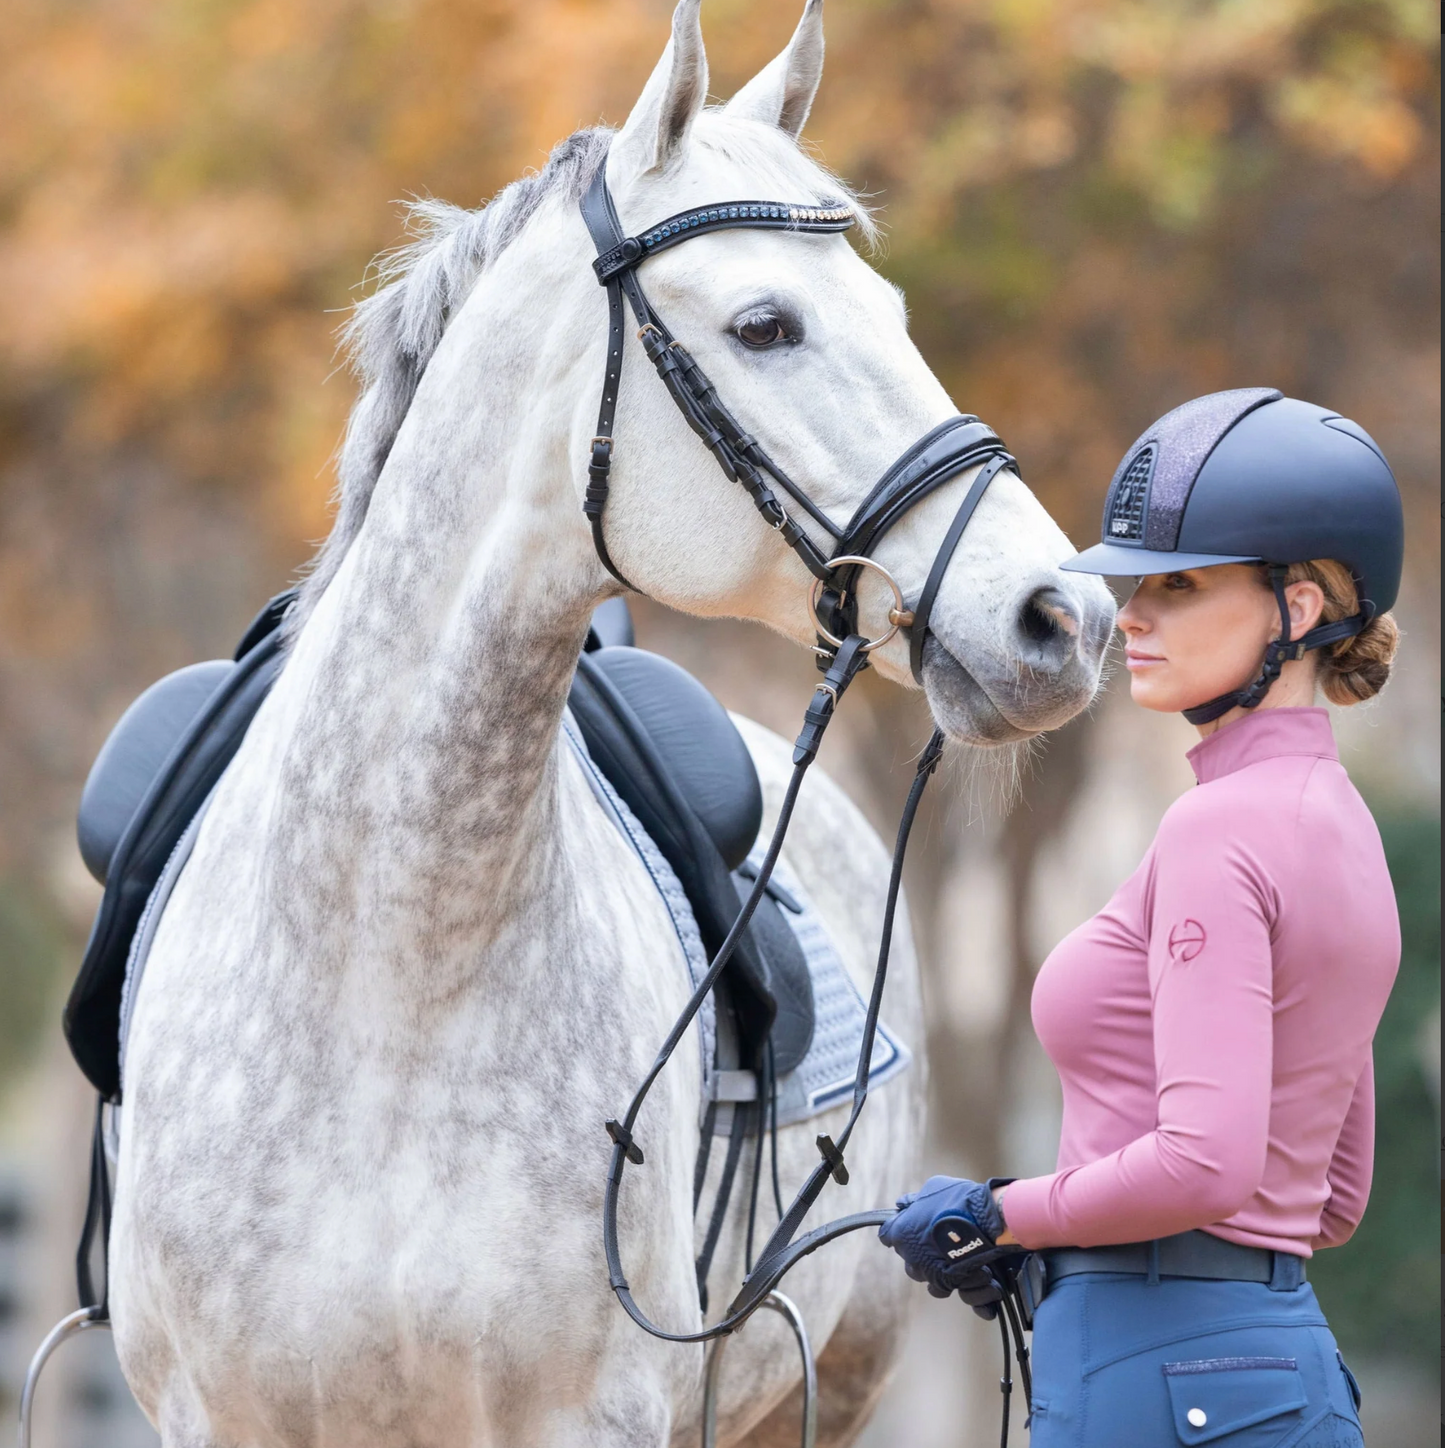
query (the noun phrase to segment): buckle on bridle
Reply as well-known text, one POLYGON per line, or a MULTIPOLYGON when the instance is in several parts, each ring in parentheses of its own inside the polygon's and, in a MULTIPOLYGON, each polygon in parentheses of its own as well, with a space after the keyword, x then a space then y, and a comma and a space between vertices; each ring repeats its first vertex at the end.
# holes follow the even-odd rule
POLYGON ((780 532, 787 528, 790 521, 788 514, 774 493, 769 492, 768 496, 759 506, 759 510, 768 526, 780 532))

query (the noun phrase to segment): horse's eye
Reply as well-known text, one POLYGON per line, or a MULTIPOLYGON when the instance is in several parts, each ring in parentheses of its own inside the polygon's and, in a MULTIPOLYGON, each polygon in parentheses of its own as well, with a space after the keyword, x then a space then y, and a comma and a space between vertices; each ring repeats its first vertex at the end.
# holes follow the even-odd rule
POLYGON ((774 346, 788 339, 788 335, 781 321, 775 317, 759 317, 746 320, 737 327, 736 334, 743 345, 756 349, 762 349, 774 346))

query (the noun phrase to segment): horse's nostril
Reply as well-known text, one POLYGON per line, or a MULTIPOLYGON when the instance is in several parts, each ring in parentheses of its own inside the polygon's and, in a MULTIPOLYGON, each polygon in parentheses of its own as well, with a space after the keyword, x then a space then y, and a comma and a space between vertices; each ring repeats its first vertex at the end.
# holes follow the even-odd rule
POLYGON ((1076 604, 1056 587, 1046 587, 1037 590, 1025 600, 1020 613, 1020 629, 1026 639, 1037 645, 1053 644, 1068 649, 1080 633, 1080 621, 1076 604))

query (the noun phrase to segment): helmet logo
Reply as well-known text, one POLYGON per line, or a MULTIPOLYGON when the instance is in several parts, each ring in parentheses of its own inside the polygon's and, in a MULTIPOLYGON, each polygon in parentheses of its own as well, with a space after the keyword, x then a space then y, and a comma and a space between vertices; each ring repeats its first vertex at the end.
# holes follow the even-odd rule
POLYGON ((1117 485, 1110 503, 1106 520, 1105 537, 1111 541, 1137 541, 1141 538, 1145 506, 1156 455, 1156 447, 1150 443, 1135 454, 1117 485))

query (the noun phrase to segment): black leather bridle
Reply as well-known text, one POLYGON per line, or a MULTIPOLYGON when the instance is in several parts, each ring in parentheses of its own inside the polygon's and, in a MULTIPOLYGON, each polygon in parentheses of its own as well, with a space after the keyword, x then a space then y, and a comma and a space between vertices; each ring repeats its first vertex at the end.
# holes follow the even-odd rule
MULTIPOLYGON (((867 663, 867 654, 902 628, 909 633, 911 669, 920 682, 923 646, 937 591, 963 533, 994 476, 1017 465, 993 430, 970 414, 950 418, 917 441, 885 472, 841 529, 735 420, 691 354, 676 340, 646 298, 636 273, 646 259, 695 236, 735 228, 817 234, 840 233, 854 224, 850 206, 737 201, 680 212, 637 236, 624 237, 605 178, 605 156, 581 201, 582 214, 598 253, 593 265, 609 304, 608 351, 596 433, 592 440, 584 507, 599 558, 618 583, 633 588, 611 558, 602 528, 614 451, 614 424, 624 354, 625 298, 638 324, 638 339, 679 409, 730 479, 743 485, 764 519, 798 555, 815 579, 811 600, 819 630, 820 668, 825 670, 794 748, 794 768, 769 846, 739 915, 667 1038, 622 1119, 605 1123, 613 1144, 604 1201, 604 1242, 611 1286, 629 1315, 650 1334, 674 1342, 701 1342, 735 1331, 798 1260, 839 1235, 888 1220, 892 1210, 874 1210, 839 1219, 793 1240, 828 1179, 847 1184, 844 1151, 864 1105, 907 841, 924 789, 942 754, 943 734, 936 729, 918 761, 896 840, 874 981, 866 1015, 850 1116, 837 1138, 817 1137, 821 1158, 750 1269, 742 1288, 719 1322, 698 1332, 671 1333, 653 1323, 633 1300, 620 1258, 616 1217, 625 1167, 645 1160, 634 1130, 644 1100, 729 960, 769 883, 802 783, 843 692, 867 663), (913 506, 966 469, 979 467, 943 538, 917 600, 907 609, 897 583, 869 555, 885 535, 913 506), (869 641, 858 633, 856 581, 864 567, 880 572, 895 596, 887 632, 869 641), (834 550, 825 553, 789 512, 774 484, 828 535, 834 550)), ((1004 1301, 1023 1366, 1028 1361, 1012 1303, 1004 1301)))
POLYGON ((868 642, 867 652, 881 645, 900 627, 909 633, 911 671, 921 683, 922 651, 937 590, 963 532, 993 478, 1005 467, 1019 470, 995 432, 975 416, 960 414, 941 423, 904 452, 871 489, 845 525, 839 527, 734 418, 695 359, 672 334, 643 293, 637 270, 648 258, 699 235, 739 228, 814 234, 842 233, 854 225, 851 206, 739 201, 683 211, 635 236, 624 237, 606 181, 605 156, 581 201, 582 215, 599 254, 592 265, 609 298, 609 335, 601 402, 590 454, 584 506, 600 561, 622 585, 634 588, 611 558, 602 528, 614 453, 615 416, 624 356, 625 298, 633 313, 644 350, 687 422, 713 453, 726 476, 744 487, 765 521, 782 536, 819 583, 813 594, 822 656, 829 659, 844 637, 857 631, 857 575, 867 566, 882 574, 896 597, 887 633, 868 642), (981 465, 939 547, 923 589, 911 608, 905 608, 898 585, 869 556, 890 529, 917 503, 961 472, 981 465), (824 531, 834 547, 826 554, 787 509, 778 489, 824 531))

